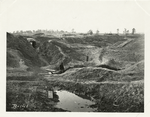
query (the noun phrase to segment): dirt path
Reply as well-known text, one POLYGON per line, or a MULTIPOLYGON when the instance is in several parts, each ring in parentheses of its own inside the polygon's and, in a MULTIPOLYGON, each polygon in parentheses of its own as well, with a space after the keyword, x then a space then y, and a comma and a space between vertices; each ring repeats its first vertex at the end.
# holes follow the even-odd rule
POLYGON ((66 57, 66 55, 62 50, 60 47, 55 45, 59 50, 62 55, 66 57))

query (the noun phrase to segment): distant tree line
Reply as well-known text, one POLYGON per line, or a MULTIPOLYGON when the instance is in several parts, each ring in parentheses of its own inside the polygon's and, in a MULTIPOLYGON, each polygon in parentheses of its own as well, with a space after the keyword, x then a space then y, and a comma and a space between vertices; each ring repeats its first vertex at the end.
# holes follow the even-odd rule
MULTIPOLYGON (((125 27, 123 33, 123 34, 128 35, 130 33, 129 30, 128 31, 125 27)), ((93 35, 94 34, 92 30, 90 30, 86 33, 89 35, 93 35)), ((136 31, 136 30, 137 29, 133 28, 131 34, 134 35, 136 31)), ((97 35, 99 35, 99 30, 98 30, 94 33, 97 35)), ((117 29, 117 33, 119 36, 119 29, 117 29)), ((107 34, 113 34, 111 32, 107 34)))
POLYGON ((26 35, 27 34, 28 35, 41 33, 48 34, 53 34, 51 35, 56 34, 62 34, 69 33, 69 32, 61 30, 60 31, 56 30, 57 31, 51 30, 43 30, 37 29, 39 30, 31 30, 21 31, 23 30, 18 31, 14 31, 13 34, 22 34, 26 35))
MULTIPOLYGON (((126 35, 130 33, 129 30, 128 31, 125 27, 123 33, 124 34, 126 35)), ((131 34, 134 35, 136 31, 135 27, 134 29, 133 27, 131 34)), ((117 34, 119 34, 119 29, 117 29, 117 34)))
MULTIPOLYGON (((13 34, 29 35, 31 35, 41 33, 42 34, 43 33, 47 35, 56 35, 69 34, 73 33, 74 35, 76 33, 74 29, 73 28, 70 32, 61 30, 60 31, 56 30, 57 31, 53 30, 43 30, 40 29, 36 30, 31 30, 21 31, 23 30, 18 31, 14 31, 13 34)), ((97 29, 95 33, 92 33, 94 32, 90 29, 87 33, 84 34, 93 35, 94 34, 99 35, 100 31, 98 30, 97 29)), ((129 29, 128 31, 125 27, 123 33, 124 34, 126 35, 129 34, 129 29)), ((133 27, 131 34, 133 34, 134 35, 136 31, 135 27, 134 29, 133 27)), ((117 34, 119 34, 119 29, 117 29, 117 34)))

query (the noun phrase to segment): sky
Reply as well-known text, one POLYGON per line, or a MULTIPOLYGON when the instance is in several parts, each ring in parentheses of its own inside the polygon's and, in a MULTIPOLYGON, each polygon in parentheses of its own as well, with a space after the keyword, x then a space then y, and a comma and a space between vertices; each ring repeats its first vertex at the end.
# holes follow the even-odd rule
POLYGON ((89 0, 87 1, 76 0, 72 1, 44 0, 2 0, 1 12, 0 16, 5 15, 7 24, 7 31, 11 32, 19 30, 35 30, 40 29, 55 30, 59 30, 70 31, 73 29, 77 32, 86 32, 91 29, 95 33, 97 29, 98 30, 102 33, 110 33, 108 32, 116 33, 118 28, 119 29, 121 34, 125 28, 131 32, 133 27, 134 28, 135 28, 137 32, 144 32, 145 15, 146 15, 145 11, 142 8, 140 3, 135 1, 98 1, 100 0, 94 1, 89 0))

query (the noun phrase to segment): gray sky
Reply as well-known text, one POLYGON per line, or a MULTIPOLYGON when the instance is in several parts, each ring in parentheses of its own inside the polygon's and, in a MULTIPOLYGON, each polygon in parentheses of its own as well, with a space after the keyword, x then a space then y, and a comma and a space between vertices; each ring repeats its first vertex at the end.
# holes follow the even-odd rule
POLYGON ((125 28, 127 29, 131 32, 132 28, 136 28, 137 32, 144 32, 144 28, 145 14, 146 14, 140 5, 142 5, 138 2, 132 1, 133 2, 125 1, 78 1, 68 1, 46 0, 4 0, 3 3, 1 15, 5 14, 7 18, 7 31, 26 30, 48 29, 59 30, 63 30, 70 31, 73 29, 77 32, 86 32, 90 29, 91 29, 95 32, 98 28, 99 31, 103 33, 108 32, 115 32, 116 34, 117 28, 119 28, 121 33, 125 28))

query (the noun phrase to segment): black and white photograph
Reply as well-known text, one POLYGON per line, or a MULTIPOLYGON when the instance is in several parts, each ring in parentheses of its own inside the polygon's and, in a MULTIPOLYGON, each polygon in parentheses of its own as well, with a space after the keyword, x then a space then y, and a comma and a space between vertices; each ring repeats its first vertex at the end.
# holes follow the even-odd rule
POLYGON ((97 113, 145 113, 145 96, 144 86, 145 78, 145 48, 145 19, 150 13, 144 6, 148 6, 146 0, 145 2, 133 0, 115 1, 93 0, 61 0, 1 0, 3 12, 0 13, 6 17, 7 26, 5 26, 6 46, 6 77, 4 79, 6 83, 6 94, 5 112, 59 112, 66 113, 64 112, 97 113))

